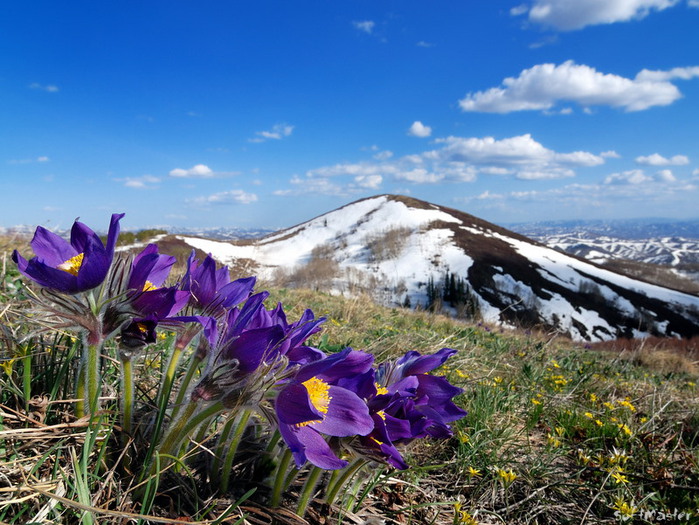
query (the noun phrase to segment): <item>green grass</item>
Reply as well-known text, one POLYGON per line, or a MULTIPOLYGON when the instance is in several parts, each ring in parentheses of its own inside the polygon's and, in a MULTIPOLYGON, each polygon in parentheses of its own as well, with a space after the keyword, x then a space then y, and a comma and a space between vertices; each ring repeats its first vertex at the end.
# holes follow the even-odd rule
MULTIPOLYGON (((295 319, 307 308, 328 319, 323 330, 311 342, 330 353, 348 346, 373 353, 379 361, 414 349, 427 354, 448 346, 459 351, 439 372, 465 391, 457 400, 469 415, 454 424, 454 436, 448 440, 416 443, 405 452, 411 470, 401 472, 377 466, 352 478, 349 494, 340 495, 331 509, 311 500, 306 521, 314 524, 330 514, 337 523, 360 523, 373 517, 392 523, 434 524, 499 523, 656 523, 660 512, 692 513, 699 522, 699 382, 691 353, 662 341, 623 349, 591 348, 542 333, 527 333, 456 321, 428 313, 378 307, 367 298, 341 298, 318 292, 285 289, 273 290, 267 306, 282 302, 289 319, 295 319)), ((0 523, 147 523, 174 523, 180 518, 211 523, 305 523, 294 515, 291 503, 303 488, 304 471, 290 487, 284 499, 287 509, 267 510, 262 493, 251 492, 249 484, 238 483, 247 466, 235 464, 228 494, 217 494, 195 470, 172 466, 168 472, 137 488, 129 463, 131 453, 122 454, 116 405, 108 400, 98 422, 75 421, 72 386, 80 351, 70 333, 30 337, 29 306, 7 257, 0 290, 0 523)), ((136 365, 151 372, 139 378, 136 395, 147 404, 154 397, 171 348, 165 339, 138 359, 136 365)), ((120 389, 117 363, 106 360, 103 380, 106 394, 120 389)))

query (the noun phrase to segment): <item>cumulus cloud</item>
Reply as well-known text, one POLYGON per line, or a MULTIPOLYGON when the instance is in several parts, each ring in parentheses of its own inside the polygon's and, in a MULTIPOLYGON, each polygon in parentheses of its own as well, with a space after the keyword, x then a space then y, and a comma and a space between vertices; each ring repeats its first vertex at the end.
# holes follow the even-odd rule
POLYGON ((510 12, 513 16, 528 15, 529 21, 563 31, 577 30, 590 25, 609 24, 645 18, 653 11, 661 11, 678 4, 680 0, 534 0, 531 6, 523 5, 513 8, 510 12))
POLYGON ((34 90, 43 91, 50 93, 55 93, 59 91, 58 87, 54 85, 44 85, 37 83, 33 83, 29 85, 29 88, 34 90))
POLYGON ((380 174, 374 174, 372 175, 360 175, 355 177, 354 181, 358 187, 375 190, 380 188, 383 178, 380 174))
POLYGON ((421 138, 425 138, 430 136, 432 132, 432 128, 423 124, 423 123, 419 121, 415 121, 410 127, 408 131, 408 135, 421 138))
POLYGON ((676 155, 670 158, 666 158, 657 153, 647 156, 640 156, 635 159, 636 163, 644 165, 655 166, 671 166, 687 165, 689 162, 689 157, 682 155, 676 155))
POLYGON ((621 154, 620 156, 616 151, 610 150, 611 151, 607 151, 600 153, 600 157, 605 158, 621 158, 621 154))
POLYGON ((294 129, 293 125, 282 123, 278 123, 273 126, 271 130, 267 130, 256 132, 254 138, 249 139, 250 142, 260 143, 269 140, 280 140, 291 135, 294 129))
POLYGON ((611 174, 604 179, 604 184, 611 185, 618 184, 637 185, 649 182, 653 180, 650 176, 646 175, 642 170, 630 170, 611 174))
POLYGON ((352 24, 356 29, 365 33, 370 34, 372 33, 375 26, 375 22, 370 20, 366 20, 362 21, 353 21, 352 24))
POLYGON ((226 205, 249 204, 258 200, 257 194, 249 193, 239 189, 232 190, 215 193, 211 195, 198 197, 188 200, 187 202, 198 206, 207 205, 226 205))
POLYGON ((214 172, 207 166, 203 164, 198 164, 188 169, 177 168, 170 171, 169 175, 173 177, 184 178, 210 178, 214 176, 214 172))
MULTIPOLYGON (((668 81, 673 78, 683 78, 676 75, 662 78, 661 72, 642 71, 635 79, 600 72, 590 66, 577 64, 570 60, 558 65, 549 63, 537 65, 522 71, 519 76, 506 78, 500 87, 494 87, 487 90, 468 94, 458 102, 463 111, 502 113, 530 110, 548 111, 560 102, 573 102, 585 107, 605 105, 622 109, 626 111, 641 111, 651 107, 669 105, 681 97, 679 89, 668 81)), ((694 68, 679 68, 689 70, 694 68)))
POLYGON ((150 175, 145 175, 138 177, 129 177, 114 179, 123 183, 125 187, 133 188, 138 189, 148 189, 155 188, 161 182, 161 178, 150 175))
POLYGON ((656 176, 656 180, 663 182, 672 183, 677 182, 677 178, 674 175, 671 170, 667 169, 659 171, 656 176))
POLYGON ((305 177, 295 176, 291 182, 296 188, 293 193, 315 193, 337 195, 347 195, 367 189, 376 189, 387 180, 394 182, 400 181, 412 184, 429 184, 473 182, 479 175, 515 177, 524 180, 541 180, 560 179, 575 176, 575 168, 599 166, 605 162, 602 157, 586 151, 558 152, 548 149, 527 134, 501 139, 490 137, 449 137, 437 139, 434 143, 439 147, 422 153, 371 161, 341 163, 317 168, 306 172, 305 177))
MULTIPOLYGON (((529 134, 498 140, 492 137, 478 138, 448 137, 444 139, 437 139, 437 143, 446 145, 443 149, 427 153, 431 157, 440 157, 446 160, 466 162, 473 164, 488 165, 499 167, 505 166, 516 167, 529 172, 547 172, 554 175, 561 167, 570 166, 596 166, 604 163, 604 159, 591 153, 582 151, 567 153, 558 153, 545 147, 534 139, 529 134)), ((549 176, 541 178, 552 178, 549 176)))

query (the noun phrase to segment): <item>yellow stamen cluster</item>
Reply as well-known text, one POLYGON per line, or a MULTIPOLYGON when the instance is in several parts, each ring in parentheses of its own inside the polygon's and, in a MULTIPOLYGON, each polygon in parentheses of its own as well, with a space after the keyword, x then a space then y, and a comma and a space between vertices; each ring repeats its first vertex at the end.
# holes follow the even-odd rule
MULTIPOLYGON (((310 402, 316 410, 322 414, 327 414, 329 405, 332 398, 329 394, 329 390, 330 386, 324 381, 316 377, 314 377, 302 383, 308 393, 310 402)), ((320 423, 323 419, 301 422, 296 426, 301 427, 317 423, 320 423)))
POLYGON ((149 291, 158 289, 154 284, 149 281, 146 281, 143 287, 143 291, 149 291))
POLYGON ((83 263, 84 253, 79 253, 79 254, 69 259, 61 264, 57 266, 57 269, 64 271, 75 276, 77 276, 80 269, 83 263))
POLYGON ((388 394, 388 390, 386 387, 378 385, 376 382, 375 385, 377 391, 377 395, 383 395, 388 394))

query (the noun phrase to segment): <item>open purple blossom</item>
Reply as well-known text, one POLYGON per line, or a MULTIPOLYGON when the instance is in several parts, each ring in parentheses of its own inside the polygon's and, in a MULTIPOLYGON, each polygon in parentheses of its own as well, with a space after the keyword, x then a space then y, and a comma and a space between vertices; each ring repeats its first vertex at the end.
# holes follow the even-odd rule
POLYGON ((12 258, 21 273, 44 287, 64 293, 74 294, 92 289, 100 285, 107 275, 114 255, 114 250, 119 232, 119 222, 125 214, 112 214, 106 244, 106 246, 95 232, 81 222, 76 221, 71 230, 70 241, 67 241, 56 234, 42 227, 37 227, 31 243, 35 256, 28 261, 21 256, 17 250, 13 251, 12 258))
POLYGON ((345 437, 370 434, 374 427, 374 422, 364 401, 353 391, 337 384, 343 379, 364 374, 371 368, 374 356, 347 348, 341 352, 311 363, 301 366, 293 380, 284 386, 276 398, 275 409, 281 435, 291 451, 297 466, 300 467, 307 461, 318 467, 326 469, 341 469, 347 465, 347 461, 339 458, 325 439, 325 436, 345 437))
POLYGON ((349 445, 360 454, 383 460, 397 468, 402 469, 409 468, 396 446, 422 437, 446 438, 452 435, 449 423, 462 417, 467 413, 455 405, 451 399, 463 390, 450 384, 444 377, 431 376, 427 373, 442 365, 456 350, 445 348, 434 354, 423 356, 413 350, 394 362, 381 363, 374 374, 367 374, 356 387, 365 398, 374 422, 374 428, 370 434, 358 437, 349 445))

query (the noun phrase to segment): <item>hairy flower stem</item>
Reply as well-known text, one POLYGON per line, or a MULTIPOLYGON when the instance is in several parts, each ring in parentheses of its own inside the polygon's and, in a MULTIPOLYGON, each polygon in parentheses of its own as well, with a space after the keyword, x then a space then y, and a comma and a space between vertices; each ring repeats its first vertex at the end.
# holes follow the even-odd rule
POLYGON ((230 477, 235 456, 245 430, 252 414, 252 410, 243 410, 235 419, 236 423, 234 428, 233 435, 229 441, 226 435, 227 448, 222 468, 220 486, 222 492, 225 493, 228 491, 230 477))
POLYGON ((368 463, 365 459, 359 458, 343 470, 338 470, 334 471, 327 486, 325 500, 328 504, 332 505, 334 502, 339 492, 363 466, 368 463))
POLYGON ((85 382, 86 404, 90 415, 94 415, 99 409, 99 397, 101 389, 100 356, 103 344, 103 339, 95 334, 91 333, 86 336, 83 349, 83 362, 85 382))
POLYGON ((132 437, 133 430, 132 426, 133 422, 134 394, 133 366, 131 357, 122 356, 121 362, 122 366, 122 380, 123 384, 122 401, 122 420, 123 437, 125 441, 130 437, 132 437))
POLYGON ((315 492, 318 481, 323 471, 323 469, 313 466, 307 474, 307 478, 303 486, 302 491, 299 497, 297 509, 297 515, 303 517, 310 501, 315 492))
POLYGON ((81 359, 77 373, 75 395, 76 400, 75 407, 75 414, 77 418, 81 418, 85 416, 85 367, 83 362, 81 359))
POLYGON ((185 375, 179 386, 179 388, 172 413, 172 419, 176 418, 180 408, 183 405, 185 397, 189 388, 191 381, 198 370, 203 360, 196 353, 191 357, 189 366, 185 375))
MULTIPOLYGON (((181 445, 200 424, 216 414, 225 411, 223 403, 219 401, 213 403, 206 407, 201 408, 201 403, 194 401, 190 401, 181 412, 177 420, 173 421, 156 450, 156 453, 162 458, 160 463, 161 467, 166 467, 172 460, 167 457, 177 457, 181 445)), ((156 465, 151 465, 150 474, 155 474, 154 469, 156 465)))
POLYGON ((278 507, 281 502, 282 494, 286 487, 285 480, 289 466, 292 460, 292 454, 290 450, 286 448, 281 458, 277 467, 273 489, 272 496, 270 502, 270 507, 278 507))

